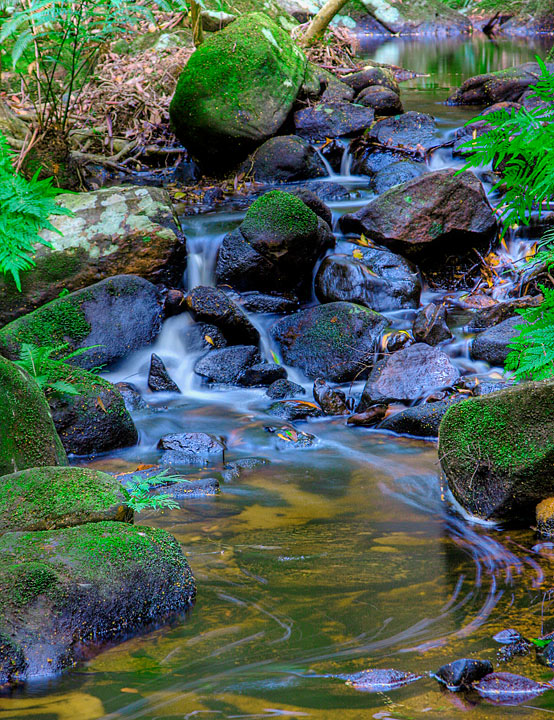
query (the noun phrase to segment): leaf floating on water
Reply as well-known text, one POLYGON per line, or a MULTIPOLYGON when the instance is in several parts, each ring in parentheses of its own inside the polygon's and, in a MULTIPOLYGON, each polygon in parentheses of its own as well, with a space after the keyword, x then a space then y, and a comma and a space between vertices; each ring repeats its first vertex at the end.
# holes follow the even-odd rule
POLYGON ((351 686, 358 691, 367 692, 380 692, 395 689, 416 681, 422 678, 423 676, 408 672, 404 672, 393 669, 369 669, 355 674, 340 676, 346 680, 346 684, 351 686))
POLYGON ((549 688, 547 684, 539 683, 526 677, 506 672, 491 673, 478 682, 473 685, 478 693, 496 704, 516 705, 528 700, 541 694, 549 688))

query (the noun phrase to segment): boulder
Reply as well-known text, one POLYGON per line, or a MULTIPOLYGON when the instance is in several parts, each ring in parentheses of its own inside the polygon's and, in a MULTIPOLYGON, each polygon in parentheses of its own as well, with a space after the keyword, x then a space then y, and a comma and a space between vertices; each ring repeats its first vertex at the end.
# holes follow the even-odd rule
POLYGON ((209 462, 217 462, 224 459, 225 444, 222 438, 204 432, 191 432, 189 433, 174 433, 163 436, 159 441, 157 447, 164 451, 160 461, 162 465, 171 464, 205 464, 209 462))
POLYGON ((347 425, 366 427, 376 426, 385 416, 387 412, 388 406, 386 403, 381 405, 374 405, 362 412, 358 412, 350 415, 347 420, 347 425))
POLYGON ((332 213, 330 209, 316 193, 311 190, 306 186, 301 186, 290 189, 290 193, 298 197, 317 215, 326 222, 329 227, 332 228, 332 213))
POLYGON ((331 386, 328 382, 319 378, 314 381, 313 392, 314 398, 322 410, 325 415, 347 415, 350 411, 350 404, 344 392, 331 386))
POLYGON ((537 532, 541 537, 550 539, 554 538, 554 497, 549 497, 537 504, 536 511, 536 524, 537 532))
POLYGON ((356 98, 356 103, 373 109, 376 116, 390 116, 403 113, 403 107, 399 95, 394 91, 385 87, 374 85, 361 91, 356 98))
POLYGON ((191 57, 181 74, 170 107, 170 116, 177 135, 193 156, 206 167, 221 169, 222 164, 231 165, 277 132, 286 120, 304 80, 307 61, 303 53, 291 39, 289 34, 264 14, 256 12, 241 16, 227 27, 206 39, 191 57))
POLYGON ((132 523, 133 511, 125 505, 125 499, 118 481, 111 475, 88 468, 76 467, 43 467, 28 469, 1 477, 0 484, 2 491, 0 497, 0 535, 8 532, 49 530, 109 520, 132 523))
POLYGON ((435 678, 446 686, 450 691, 457 691, 463 688, 469 688, 472 684, 493 672, 493 667, 490 661, 464 658, 442 666, 434 673, 435 678))
POLYGON ((292 294, 285 295, 273 294, 267 294, 255 291, 245 292, 237 296, 237 300, 241 306, 250 312, 259 313, 263 313, 286 314, 298 309, 299 302, 297 297, 292 294))
POLYGON ((49 221, 62 234, 49 230, 42 230, 41 236, 53 245, 52 250, 37 244, 34 257, 37 265, 21 274, 22 292, 17 290, 10 275, 0 276, 0 326, 57 298, 62 292, 79 290, 108 277, 123 273, 137 275, 154 283, 181 284, 186 264, 186 244, 168 192, 160 188, 130 186, 105 188, 92 192, 59 195, 57 203, 73 212, 73 216, 52 216, 49 221))
POLYGON ((497 392, 465 400, 450 408, 443 418, 439 430, 439 458, 453 495, 466 511, 482 519, 522 522, 533 521, 536 504, 554 494, 554 380, 519 384, 497 392))
MULTIPOLYGON (((365 144, 360 146, 352 148, 353 156, 351 170, 353 174, 367 175, 372 177, 381 170, 389 166, 398 162, 402 162, 406 160, 406 155, 402 152, 391 150, 376 150, 373 145, 369 146, 365 144)), ((422 169, 425 170, 425 166, 422 163, 422 169)))
POLYGON ((301 400, 286 399, 284 400, 278 400, 269 407, 268 414, 283 418, 290 421, 304 420, 310 417, 319 417, 323 416, 323 412, 315 403, 301 400))
POLYGON ((364 388, 358 411, 363 410, 371 405, 387 401, 410 402, 423 398, 434 390, 451 385, 459 376, 459 372, 444 352, 423 343, 417 343, 396 352, 377 363, 371 372, 364 388))
MULTIPOLYGON (((475 76, 464 81, 459 89, 454 92, 448 99, 448 104, 455 105, 479 105, 488 106, 501 102, 518 102, 531 85, 535 85, 541 75, 541 69, 537 62, 528 62, 521 65, 475 76)), ((554 72, 554 63, 547 63, 547 67, 550 72, 554 72)))
POLYGON ((285 368, 275 363, 263 362, 252 365, 244 369, 237 378, 237 384, 249 387, 262 386, 260 387, 268 386, 281 379, 285 379, 287 375, 285 368))
POLYGON ((239 291, 257 290, 282 292, 286 290, 293 291, 311 289, 312 272, 316 261, 326 249, 334 245, 334 239, 327 224, 322 220, 296 196, 278 190, 267 193, 252 204, 240 226, 225 236, 219 251, 216 268, 216 276, 218 283, 231 286, 239 291))
POLYGON ((208 383, 239 384, 239 380, 245 370, 262 362, 261 354, 256 346, 233 346, 220 349, 213 350, 198 360, 193 370, 205 379, 208 383))
POLYGON ((426 343, 432 346, 436 345, 443 341, 452 339, 453 336, 446 322, 446 308, 444 304, 436 305, 438 304, 430 303, 420 309, 414 320, 412 328, 412 333, 416 342, 426 343))
POLYGON ((496 303, 477 312, 473 317, 468 325, 470 331, 480 332, 487 328, 499 324, 507 319, 518 315, 518 310, 526 308, 538 307, 544 298, 541 294, 537 296, 526 296, 496 303))
POLYGON ((422 287, 416 268, 401 257, 385 249, 356 247, 356 251, 362 258, 340 254, 327 256, 322 262, 315 279, 315 292, 321 302, 347 301, 363 305, 379 312, 408 308, 417 308, 422 287))
POLYGON ((150 365, 147 382, 148 388, 153 392, 175 392, 180 393, 180 389, 171 378, 161 358, 157 355, 153 353, 151 357, 150 365))
POLYGON ((372 125, 374 118, 374 112, 371 108, 352 103, 340 102, 322 102, 297 111, 294 115, 295 132, 302 137, 314 140, 322 140, 335 137, 349 137, 361 133, 372 125))
POLYGON ((272 383, 268 388, 266 392, 267 396, 273 399, 285 399, 293 397, 297 395, 305 395, 306 391, 301 385, 285 379, 279 379, 272 383))
POLYGON ((436 132, 437 128, 434 118, 430 115, 414 111, 410 111, 403 114, 380 120, 368 131, 366 137, 391 148, 399 148, 415 153, 424 151, 438 143, 436 132))
POLYGON ((49 407, 43 392, 29 375, 16 365, 0 356, 0 476, 29 468, 43 466, 67 465, 66 455, 53 423, 49 407))
POLYGON ((183 334, 185 344, 188 351, 193 352, 215 349, 220 349, 226 347, 228 343, 220 329, 214 325, 206 323, 194 323, 186 328, 183 334))
POLYGON ((516 316, 507 319, 496 325, 487 329, 475 337, 471 346, 470 353, 472 359, 485 361, 494 366, 498 366, 503 367, 510 350, 508 346, 519 333, 524 322, 520 316, 516 316))
POLYGON ((393 432, 402 435, 431 438, 437 438, 439 433, 439 426, 443 416, 453 403, 462 400, 465 396, 459 395, 446 400, 423 403, 392 414, 383 420, 379 425, 379 429, 393 432))
POLYGON ((156 627, 190 608, 195 596, 194 580, 179 543, 164 530, 118 522, 96 522, 69 528, 36 532, 7 532, 0 539, 0 685, 51 677, 82 659, 88 659, 100 646, 129 638, 134 634, 156 627))
POLYGON ((357 94, 369 87, 377 87, 392 90, 396 95, 400 95, 400 89, 392 71, 389 68, 368 66, 359 71, 342 76, 342 82, 351 87, 357 94))
POLYGON ((363 233, 370 238, 411 259, 426 258, 436 263, 442 262, 449 255, 468 252, 477 245, 482 245, 493 237, 497 227, 496 219, 481 183, 472 172, 466 171, 458 175, 455 169, 445 169, 426 174, 388 190, 355 213, 345 215, 341 218, 340 225, 344 232, 363 233))
POLYGON ((196 321, 215 325, 221 330, 228 344, 234 345, 247 344, 257 344, 260 339, 259 333, 240 306, 236 303, 221 290, 216 288, 204 286, 198 286, 189 292, 186 299, 187 307, 196 321))
POLYGON ((372 363, 387 323, 382 315, 357 304, 345 302, 333 302, 305 310, 283 318, 276 322, 271 329, 272 336, 278 344, 285 363, 301 369, 311 379, 320 378, 337 382, 343 382, 362 377, 372 363))
POLYGON ((427 172, 426 166, 422 163, 406 159, 392 163, 386 167, 376 172, 371 181, 370 186, 377 195, 380 195, 396 185, 402 184, 420 176, 427 172))
POLYGON ((0 352, 11 358, 17 357, 23 342, 41 347, 45 346, 56 347, 67 343, 64 354, 86 347, 97 346, 73 359, 71 363, 86 369, 111 363, 121 359, 134 350, 152 342, 161 328, 162 306, 161 294, 152 283, 135 275, 120 275, 105 280, 57 299, 10 323, 0 330, 0 352))
POLYGON ((242 169, 257 182, 264 183, 274 183, 291 182, 327 176, 327 172, 321 159, 310 144, 302 138, 292 135, 271 138, 258 148, 244 164, 242 169))

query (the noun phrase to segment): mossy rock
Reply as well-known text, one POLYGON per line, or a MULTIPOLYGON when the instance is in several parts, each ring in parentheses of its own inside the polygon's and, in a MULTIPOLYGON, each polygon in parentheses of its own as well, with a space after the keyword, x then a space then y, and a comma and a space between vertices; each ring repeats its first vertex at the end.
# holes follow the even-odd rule
POLYGON ((56 299, 32 312, 19 318, 0 329, 0 353, 13 359, 19 355, 22 344, 27 343, 40 347, 47 346, 54 347, 67 344, 65 354, 85 347, 98 346, 72 360, 72 364, 88 369, 110 363, 122 358, 132 351, 150 343, 157 335, 161 326, 162 302, 160 293, 152 283, 133 275, 120 275, 102 281, 86 288, 56 299))
MULTIPOLYGON (((501 102, 518 102, 531 85, 535 85, 541 76, 541 69, 537 62, 528 62, 521 65, 475 76, 467 79, 462 84, 448 99, 448 104, 455 105, 478 105, 489 106, 501 102)), ((554 63, 547 63, 547 67, 550 72, 554 72, 554 63)))
POLYGON ((67 464, 67 458, 54 426, 47 402, 42 391, 28 374, 12 362, 0 357, 0 475, 16 472, 28 468, 42 466, 63 465, 67 464))
POLYGON ((83 657, 88 657, 102 646, 148 630, 191 607, 195 596, 195 583, 178 541, 163 530, 117 522, 98 522, 64 529, 35 532, 7 532, 0 539, 0 685, 53 676, 83 657))
POLYGON ((109 520, 131 523, 134 512, 124 505, 124 497, 119 483, 113 476, 87 468, 55 467, 32 468, 0 477, 0 534, 13 531, 49 530, 109 520))
POLYGON ((203 6, 204 12, 221 13, 238 16, 255 13, 262 13, 271 19, 280 27, 288 33, 299 23, 291 16, 282 3, 275 0, 205 0, 203 6))
POLYGON ((537 503, 554 494, 554 380, 521 384, 500 391, 466 400, 455 405, 447 411, 439 427, 439 458, 452 493, 465 510, 480 518, 516 522, 532 522, 537 503))
POLYGON ((177 135, 193 156, 210 169, 219 170, 245 157, 247 153, 276 133, 286 120, 303 82, 307 63, 305 55, 292 41, 289 34, 263 13, 252 13, 240 17, 224 29, 208 38, 191 57, 181 74, 170 108, 170 115, 177 135))

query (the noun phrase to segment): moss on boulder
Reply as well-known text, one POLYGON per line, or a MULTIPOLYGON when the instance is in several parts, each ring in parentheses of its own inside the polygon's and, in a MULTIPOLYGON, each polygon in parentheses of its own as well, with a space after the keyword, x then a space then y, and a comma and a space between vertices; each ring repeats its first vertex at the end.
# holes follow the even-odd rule
POLYGON ((0 534, 13 531, 49 530, 107 520, 131 522, 134 513, 124 505, 124 497, 119 483, 113 476, 87 468, 75 467, 54 467, 32 468, 0 477, 0 534))
POLYGON ((191 153, 206 166, 219 169, 223 163, 229 165, 245 157, 247 153, 277 132, 287 118, 304 79, 307 61, 305 55, 292 41, 289 34, 263 13, 251 13, 240 17, 224 29, 207 39, 191 57, 181 74, 170 108, 170 115, 177 135, 191 153))
POLYGON ((11 473, 31 467, 41 466, 64 465, 68 462, 65 453, 54 426, 47 402, 41 389, 24 371, 12 362, 0 357, 0 475, 11 473))
POLYGON ((451 491, 460 504, 470 513, 480 518, 526 522, 533 519, 536 503, 554 494, 554 380, 522 384, 458 403, 447 411, 439 427, 439 457, 451 491))

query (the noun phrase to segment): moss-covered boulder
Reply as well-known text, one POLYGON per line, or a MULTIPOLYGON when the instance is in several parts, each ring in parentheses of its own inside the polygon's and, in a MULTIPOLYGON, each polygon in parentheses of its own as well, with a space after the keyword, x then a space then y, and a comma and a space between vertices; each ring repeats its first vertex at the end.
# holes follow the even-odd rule
POLYGON ((537 503, 554 494, 554 380, 522 384, 458 403, 446 412, 439 429, 439 458, 453 495, 468 512, 483 519, 518 521, 532 521, 537 503))
MULTIPOLYGON (((449 97, 447 102, 452 105, 479 105, 488 106, 504 101, 518 102, 530 86, 536 84, 541 74, 540 66, 535 62, 529 62, 518 66, 475 76, 464 81, 461 86, 449 97)), ((550 72, 554 72, 554 63, 548 63, 547 67, 550 72)))
POLYGON ((191 607, 195 596, 194 579, 178 542, 163 530, 117 522, 98 522, 64 529, 39 532, 7 532, 0 539, 0 684, 21 682, 26 680, 53 676, 83 657, 88 657, 105 643, 112 643, 161 623, 191 607))
POLYGON ((138 442, 138 433, 131 416, 126 408, 124 399, 118 389, 111 383, 95 374, 67 364, 57 363, 52 365, 49 375, 51 381, 69 383, 77 394, 70 394, 62 392, 48 392, 47 396, 54 424, 65 450, 68 454, 89 455, 134 445, 138 442))
POLYGON ((311 379, 321 378, 337 382, 345 382, 367 375, 367 370, 372 366, 375 353, 379 348, 381 336, 387 325, 385 318, 380 314, 360 305, 346 302, 334 302, 305 310, 283 318, 272 326, 271 334, 279 346, 284 362, 300 369, 311 379))
POLYGON ((22 292, 18 291, 9 275, 0 277, 0 326, 56 298, 62 292, 78 290, 106 278, 120 274, 135 274, 153 282, 171 285, 180 284, 186 264, 186 244, 167 192, 160 188, 132 187, 108 187, 94 192, 61 195, 57 200, 58 204, 73 211, 73 216, 52 216, 50 221, 63 235, 45 229, 41 234, 54 248, 37 246, 35 257, 36 266, 21 275, 22 292))
POLYGON ((279 191, 271 191, 255 201, 248 211, 240 227, 226 235, 219 251, 216 268, 217 283, 228 285, 239 291, 252 290, 272 291, 299 290, 310 286, 314 264, 327 248, 334 244, 334 239, 327 224, 320 218, 297 196, 279 191))
POLYGON ((47 402, 41 389, 24 371, 12 362, 0 357, 0 475, 11 473, 28 468, 38 466, 64 465, 68 462, 65 453, 54 426, 47 402))
POLYGON ((152 342, 161 328, 162 306, 161 294, 152 283, 135 275, 118 275, 57 299, 10 323, 0 330, 0 353, 11 358, 18 357, 22 343, 55 347, 67 343, 67 353, 77 349, 97 345, 99 346, 75 358, 72 363, 86 369, 110 363, 125 357, 129 352, 152 342))
POLYGON ((303 81, 307 62, 304 54, 291 40, 290 35, 263 13, 253 13, 241 16, 227 27, 206 40, 191 57, 181 75, 170 108, 170 114, 177 136, 195 157, 207 167, 218 169, 245 157, 247 153, 277 132, 289 114, 303 81))
POLYGON ((124 503, 124 497, 119 483, 113 476, 87 468, 75 467, 54 467, 32 468, 0 477, 0 533, 19 531, 50 530, 106 520, 129 522, 133 520, 133 512, 124 503))

